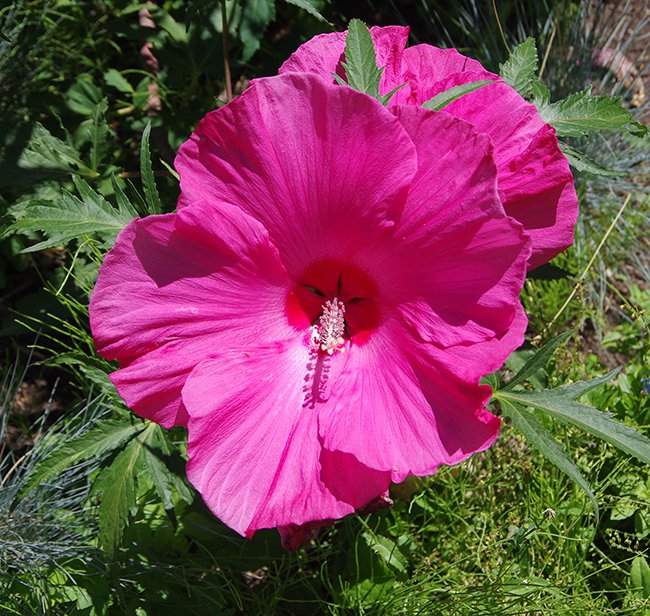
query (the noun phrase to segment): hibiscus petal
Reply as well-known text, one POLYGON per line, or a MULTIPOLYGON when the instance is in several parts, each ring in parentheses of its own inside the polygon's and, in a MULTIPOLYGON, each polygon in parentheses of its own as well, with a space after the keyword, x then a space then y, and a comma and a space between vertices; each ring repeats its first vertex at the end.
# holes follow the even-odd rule
POLYGON ((277 77, 257 80, 251 88, 227 106, 206 116, 188 141, 181 148, 175 164, 181 175, 181 207, 197 200, 217 198, 237 205, 262 222, 282 255, 283 262, 292 275, 299 277, 306 263, 331 258, 345 258, 367 237, 391 226, 401 210, 416 164, 415 148, 396 120, 379 102, 349 88, 329 84, 313 75, 290 73, 277 77))
MULTIPOLYGON (((478 133, 471 125, 443 113, 435 113, 411 106, 397 106, 391 108, 413 140, 418 152, 418 168, 401 218, 393 233, 402 240, 392 246, 376 246, 376 253, 367 259, 381 262, 373 270, 382 272, 378 287, 392 291, 385 299, 390 304, 394 304, 422 339, 443 347, 501 339, 510 327, 519 304, 518 297, 525 279, 526 263, 529 253, 529 243, 520 226, 505 215, 496 190, 496 173, 488 138, 478 133)), ((494 361, 502 363, 513 348, 502 344, 494 361)))
POLYGON ((529 270, 546 262, 572 244, 574 227, 578 212, 578 203, 568 162, 560 150, 554 130, 543 121, 535 106, 524 100, 516 91, 497 76, 485 70, 479 63, 452 50, 443 50, 427 45, 419 45, 405 49, 402 59, 403 67, 402 80, 409 82, 409 87, 399 91, 390 103, 419 105, 442 91, 473 81, 492 79, 497 81, 465 95, 445 107, 445 111, 468 122, 489 136, 494 147, 493 155, 498 169, 499 189, 506 212, 523 224, 533 243, 533 251, 529 261, 529 270))
POLYGON ((91 300, 90 309, 91 326, 98 352, 108 359, 118 359, 122 369, 111 376, 119 391, 135 412, 168 426, 185 421, 179 392, 188 374, 209 352, 232 343, 243 344, 288 337, 296 332, 285 320, 277 318, 284 313, 289 280, 275 249, 262 226, 234 205, 197 203, 191 210, 133 221, 123 230, 102 266, 91 300))
MULTIPOLYGON (((318 74, 329 81, 333 81, 332 74, 337 74, 341 77, 345 78, 345 72, 340 63, 346 59, 344 54, 347 31, 317 35, 302 45, 283 64, 279 70, 279 74, 291 72, 302 72, 318 74)), ((400 26, 375 27, 370 28, 377 56, 377 64, 380 68, 385 67, 380 86, 380 94, 386 94, 399 84, 402 54, 407 43, 409 28, 400 26)))
POLYGON ((279 526, 296 526, 343 517, 386 490, 389 479, 387 474, 366 469, 351 456, 330 453, 322 471, 322 451, 318 435, 317 406, 311 404, 305 390, 310 390, 303 376, 309 380, 314 361, 304 340, 295 339, 262 346, 243 352, 227 352, 203 361, 189 377, 183 390, 183 399, 189 412, 188 433, 188 477, 201 493, 208 507, 224 522, 242 535, 251 536, 255 530, 279 526), (332 492, 325 483, 337 472, 349 478, 337 480, 332 492), (336 496, 351 497, 348 483, 360 493, 351 503, 336 496))
POLYGON ((393 319, 384 323, 365 345, 352 347, 347 355, 344 367, 333 383, 330 399, 319 408, 319 429, 325 448, 350 453, 362 463, 372 468, 391 472, 394 481, 402 481, 408 474, 425 475, 433 474, 441 464, 455 464, 488 447, 497 435, 500 420, 483 409, 491 389, 462 381, 442 367, 433 363, 412 339, 409 332, 393 319))
POLYGON ((489 79, 498 79, 498 76, 488 71, 477 61, 461 54, 455 49, 441 49, 424 43, 407 48, 402 55, 401 75, 397 79, 409 84, 396 93, 390 104, 404 104, 420 106, 425 102, 445 89, 440 83, 453 73, 475 73, 468 81, 477 81, 489 79))

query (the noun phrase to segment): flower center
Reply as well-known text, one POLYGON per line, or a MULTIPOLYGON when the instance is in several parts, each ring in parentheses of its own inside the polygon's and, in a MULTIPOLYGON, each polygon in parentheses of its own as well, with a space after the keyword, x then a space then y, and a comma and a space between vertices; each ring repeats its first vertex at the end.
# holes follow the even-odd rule
POLYGON ((345 305, 335 297, 335 298, 326 302, 323 306, 323 312, 319 320, 313 335, 312 341, 315 346, 319 346, 320 350, 331 355, 336 352, 340 351, 344 351, 344 340, 343 336, 345 329, 345 305))
POLYGON ((297 280, 287 297, 285 307, 287 319, 299 331, 310 331, 310 341, 313 349, 330 356, 337 352, 343 351, 346 339, 353 345, 363 344, 378 326, 380 319, 380 312, 378 300, 379 291, 374 281, 367 272, 351 264, 335 260, 324 260, 310 264, 297 280))

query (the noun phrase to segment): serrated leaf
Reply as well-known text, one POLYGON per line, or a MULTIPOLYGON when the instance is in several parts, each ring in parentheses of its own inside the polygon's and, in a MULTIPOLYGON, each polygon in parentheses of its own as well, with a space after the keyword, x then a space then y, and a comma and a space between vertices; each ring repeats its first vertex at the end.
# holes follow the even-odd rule
POLYGON ((595 436, 596 436, 644 462, 650 465, 650 439, 622 423, 612 419, 610 415, 587 405, 576 402, 573 398, 583 394, 613 376, 616 372, 588 381, 574 384, 553 390, 539 392, 527 391, 501 391, 495 392, 495 398, 527 407, 531 406, 539 409, 563 423, 576 426, 595 436))
POLYGON ((560 445, 540 422, 529 412, 508 400, 501 400, 501 407, 505 415, 510 418, 515 428, 551 462, 584 490, 593 505, 597 524, 599 519, 599 509, 597 501, 591 489, 579 470, 560 445))
POLYGON ((113 239, 134 217, 122 208, 116 209, 98 193, 88 186, 87 182, 75 176, 71 176, 82 200, 62 189, 59 201, 54 202, 37 199, 28 203, 21 217, 6 229, 4 235, 28 231, 42 231, 49 238, 25 249, 22 252, 30 252, 67 244, 70 240, 87 235, 98 234, 106 239, 113 239))
POLYGON ((422 107, 429 110, 438 111, 442 109, 452 102, 471 92, 475 91, 484 86, 490 83, 494 83, 493 80, 482 80, 464 84, 450 88, 438 94, 424 102, 422 107))
POLYGON ((537 70, 538 64, 538 56, 535 41, 532 37, 528 39, 513 49, 508 60, 504 63, 500 65, 500 76, 522 96, 527 97, 531 95, 533 91, 533 84, 537 70))
POLYGON ((650 567, 644 557, 642 555, 635 557, 632 563, 630 575, 630 584, 631 588, 638 592, 646 599, 650 598, 650 567))
POLYGON ((352 19, 349 24, 346 39, 344 68, 346 73, 347 83, 350 87, 379 99, 379 87, 382 71, 377 67, 375 47, 369 30, 365 23, 357 19, 352 19))
POLYGON ((148 123, 143 132, 142 136, 140 154, 140 164, 143 190, 148 214, 158 214, 162 212, 162 208, 158 191, 156 185, 151 160, 150 146, 149 144, 151 128, 151 123, 148 123))
POLYGON ((95 482, 95 486, 102 494, 99 512, 99 542, 106 552, 109 558, 113 557, 118 547, 128 520, 129 513, 135 505, 135 484, 136 470, 142 463, 142 455, 144 448, 143 437, 140 435, 130 441, 126 448, 116 456, 111 465, 103 469, 95 482))
POLYGON ((631 113, 621 106, 621 97, 595 96, 591 94, 592 89, 590 85, 585 90, 573 94, 564 99, 545 106, 540 109, 543 120, 553 126, 559 136, 577 137, 605 130, 613 131, 630 125, 632 134, 647 132, 647 128, 637 123, 631 113))
POLYGON ((116 200, 119 209, 126 212, 134 218, 138 217, 138 213, 127 197, 123 190, 117 181, 114 175, 111 175, 111 181, 112 185, 115 192, 116 200))
POLYGON ((183 500, 188 503, 192 502, 193 498, 192 494, 185 484, 182 478, 170 469, 158 453, 168 457, 171 451, 166 438, 159 426, 153 425, 149 433, 146 443, 147 447, 143 451, 143 458, 148 474, 152 481, 153 487, 160 498, 166 511, 174 508, 174 503, 172 497, 175 490, 183 500))
POLYGON ((18 167, 22 170, 32 170, 39 169, 57 171, 62 171, 70 173, 81 173, 87 175, 95 175, 80 159, 78 152, 65 142, 51 134, 43 125, 37 122, 32 130, 27 147, 18 160, 18 167))
POLYGON ((506 391, 510 390, 515 386, 525 381, 532 376, 541 368, 545 366, 556 349, 573 335, 574 331, 570 330, 561 334, 550 341, 541 349, 536 352, 513 377, 503 386, 502 391, 506 391))
POLYGON ((616 171, 593 160, 584 153, 563 142, 559 142, 560 149, 566 157, 571 166, 578 171, 604 177, 620 177, 625 174, 616 171))
POLYGON ((375 553, 391 568, 400 572, 406 572, 407 568, 407 563, 406 559, 397 546, 391 539, 368 530, 361 533, 369 548, 375 553))
POLYGON ((92 458, 98 458, 118 448, 141 432, 146 427, 140 423, 132 424, 123 420, 110 419, 99 420, 87 431, 77 438, 68 442, 61 447, 57 447, 51 454, 37 463, 31 472, 23 490, 26 492, 57 477, 61 472, 74 465, 92 458))
POLYGON ((23 252, 32 252, 59 245, 64 245, 73 239, 97 233, 104 238, 114 238, 133 218, 132 213, 121 207, 114 208, 107 201, 80 178, 73 176, 73 180, 82 200, 66 191, 61 191, 60 201, 54 202, 35 200, 28 203, 21 217, 6 229, 4 235, 28 231, 40 231, 47 235, 47 239, 23 250, 23 252))
POLYGON ((283 0, 286 2, 293 5, 298 7, 304 10, 321 21, 325 23, 329 23, 313 5, 307 0, 283 0))

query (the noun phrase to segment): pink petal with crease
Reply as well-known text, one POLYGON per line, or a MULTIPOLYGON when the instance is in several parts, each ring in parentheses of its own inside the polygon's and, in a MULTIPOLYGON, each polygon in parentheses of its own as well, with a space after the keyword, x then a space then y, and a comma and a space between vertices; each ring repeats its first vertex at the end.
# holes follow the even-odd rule
POLYGON ((332 454, 327 471, 323 474, 321 467, 322 451, 318 435, 317 408, 306 402, 304 377, 309 375, 310 352, 304 341, 295 339, 239 352, 235 351, 216 356, 201 363, 188 379, 183 391, 183 398, 189 411, 188 477, 201 493, 206 503, 217 516, 240 534, 250 536, 258 529, 292 525, 303 525, 310 522, 344 517, 385 490, 389 480, 387 474, 366 469, 351 456, 332 454), (332 492, 325 483, 334 471, 332 464, 337 465, 338 474, 354 474, 347 480, 338 480, 332 492), (339 497, 350 498, 350 487, 356 488, 357 501, 347 502, 339 497))
POLYGON ((311 261, 345 257, 359 245, 359 238, 367 238, 393 225, 400 212, 416 167, 416 157, 413 145, 398 123, 379 102, 349 88, 329 84, 311 75, 290 73, 280 77, 261 79, 229 105, 206 116, 188 141, 181 147, 175 163, 181 177, 181 208, 200 199, 219 199, 235 204, 262 222, 281 254, 283 262, 292 275, 300 276, 305 265, 311 261))
POLYGON ((188 374, 210 351, 231 344, 257 344, 260 339, 270 340, 288 337, 296 332, 285 320, 276 317, 283 313, 290 282, 274 248, 260 224, 233 206, 213 202, 209 206, 199 203, 185 212, 135 220, 123 230, 104 262, 91 298, 90 311, 91 326, 98 352, 107 359, 117 359, 122 369, 111 376, 119 392, 136 412, 165 426, 184 423, 185 413, 181 403, 180 390, 188 374))

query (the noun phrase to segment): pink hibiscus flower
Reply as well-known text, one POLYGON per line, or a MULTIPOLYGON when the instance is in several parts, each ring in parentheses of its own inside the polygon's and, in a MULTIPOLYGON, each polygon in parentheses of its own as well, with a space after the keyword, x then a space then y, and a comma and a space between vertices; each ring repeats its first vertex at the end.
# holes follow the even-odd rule
MULTIPOLYGON (((554 129, 543 121, 535 106, 526 101, 497 75, 488 71, 477 61, 462 55, 454 49, 442 49, 424 44, 406 48, 409 29, 405 27, 371 27, 371 33, 376 47, 378 67, 385 67, 380 86, 380 94, 386 94, 401 84, 407 84, 393 96, 389 105, 411 105, 418 106, 439 93, 466 83, 484 80, 495 80, 445 106, 444 111, 468 122, 489 136, 494 147, 494 157, 498 170, 498 189, 506 212, 522 224, 533 242, 529 270, 548 261, 573 243, 573 231, 578 212, 578 202, 568 162, 559 148, 554 129)), ((297 72, 316 73, 333 82, 332 72, 345 77, 341 62, 344 58, 346 31, 318 35, 300 47, 281 67, 280 73, 297 72)))
POLYGON ((177 213, 135 220, 122 231, 100 270, 90 307, 91 326, 99 353, 121 366, 110 378, 133 411, 165 426, 179 424, 188 426, 188 476, 212 511, 234 530, 249 537, 259 528, 282 527, 289 546, 322 521, 340 518, 368 504, 409 474, 429 475, 441 464, 455 464, 493 443, 500 421, 484 408, 491 390, 478 384, 479 377, 496 369, 522 341, 526 322, 518 299, 531 247, 520 226, 505 215, 498 197, 495 167, 488 138, 452 116, 411 107, 394 107, 392 113, 371 97, 303 73, 258 80, 230 105, 207 115, 176 158, 183 192, 177 213))

